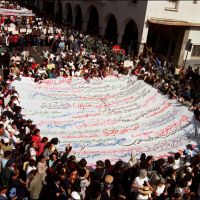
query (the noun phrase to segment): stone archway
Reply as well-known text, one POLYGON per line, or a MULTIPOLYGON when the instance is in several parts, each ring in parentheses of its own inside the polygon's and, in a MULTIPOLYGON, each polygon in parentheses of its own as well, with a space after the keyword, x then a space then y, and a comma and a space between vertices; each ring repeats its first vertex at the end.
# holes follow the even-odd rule
POLYGON ((99 33, 99 15, 97 10, 95 6, 91 6, 90 8, 89 6, 87 17, 88 21, 87 26, 87 33, 91 34, 92 35, 98 35, 99 33))
POLYGON ((136 55, 138 51, 138 30, 137 25, 133 19, 129 19, 125 24, 124 33, 123 31, 122 40, 122 46, 126 51, 126 53, 132 54, 136 55))
POLYGON ((58 0, 57 4, 56 17, 56 21, 62 23, 62 4, 61 0, 58 0))
POLYGON ((70 3, 67 3, 65 7, 66 7, 66 21, 67 25, 72 26, 73 17, 72 14, 72 7, 70 3))
POLYGON ((111 41, 115 44, 117 43, 117 39, 118 35, 117 33, 118 29, 116 17, 112 14, 110 14, 106 17, 105 22, 106 23, 107 23, 105 31, 105 35, 104 36, 107 40, 111 41))
POLYGON ((75 8, 75 19, 74 28, 79 31, 83 30, 82 29, 82 11, 80 5, 76 5, 75 8))
POLYGON ((44 6, 43 5, 43 10, 48 17, 54 18, 55 17, 55 13, 58 13, 56 12, 55 11, 55 2, 46 0, 43 4, 44 6))

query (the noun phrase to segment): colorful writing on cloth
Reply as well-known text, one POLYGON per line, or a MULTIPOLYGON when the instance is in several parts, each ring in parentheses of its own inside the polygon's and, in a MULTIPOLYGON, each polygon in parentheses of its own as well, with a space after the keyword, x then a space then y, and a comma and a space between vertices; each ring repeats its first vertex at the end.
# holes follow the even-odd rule
POLYGON ((131 152, 138 155, 143 152, 149 155, 153 155, 157 157, 165 156, 180 149, 184 149, 186 144, 193 143, 189 138, 194 132, 193 124, 191 123, 192 113, 185 107, 176 102, 176 100, 170 100, 153 88, 142 81, 136 80, 136 77, 131 77, 123 76, 120 78, 109 76, 104 79, 93 78, 89 83, 81 78, 63 79, 65 78, 47 79, 39 83, 35 83, 31 78, 24 78, 20 81, 14 81, 13 84, 19 93, 21 103, 27 119, 31 118, 41 131, 42 136, 46 136, 50 138, 58 137, 60 141, 60 149, 64 150, 66 144, 71 143, 73 147, 73 153, 79 158, 86 158, 89 164, 93 165, 96 161, 100 159, 104 160, 109 158, 113 162, 122 159, 126 161, 130 160, 131 152))
POLYGON ((34 16, 36 15, 32 13, 32 10, 24 9, 16 10, 18 9, 10 9, 0 8, 0 15, 6 15, 21 16, 34 16))

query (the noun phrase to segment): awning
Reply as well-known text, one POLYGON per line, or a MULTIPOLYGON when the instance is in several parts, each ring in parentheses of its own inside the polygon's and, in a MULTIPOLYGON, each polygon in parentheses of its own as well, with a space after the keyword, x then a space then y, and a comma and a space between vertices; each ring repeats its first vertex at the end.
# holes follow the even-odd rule
POLYGON ((149 21, 149 22, 153 24, 157 24, 171 26, 178 26, 193 27, 200 27, 200 23, 195 23, 183 21, 175 20, 171 19, 155 18, 151 18, 147 20, 149 21))

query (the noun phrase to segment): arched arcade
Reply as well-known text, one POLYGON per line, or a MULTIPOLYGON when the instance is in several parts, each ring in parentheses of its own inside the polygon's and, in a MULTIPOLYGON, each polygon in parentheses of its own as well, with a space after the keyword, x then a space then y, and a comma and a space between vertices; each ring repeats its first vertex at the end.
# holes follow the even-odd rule
POLYGON ((72 7, 70 3, 68 3, 65 5, 66 15, 66 21, 67 25, 72 26, 73 18, 72 11, 72 7))
POLYGON ((87 16, 86 14, 87 26, 87 33, 91 34, 92 35, 98 35, 99 33, 99 15, 96 7, 94 6, 90 6, 88 9, 87 16))
POLYGON ((127 53, 136 55, 138 51, 138 30, 137 25, 133 19, 128 19, 130 20, 126 20, 124 24, 124 29, 121 42, 122 47, 124 48, 127 53))
POLYGON ((82 11, 80 5, 76 5, 75 7, 74 18, 75 16, 74 28, 77 30, 81 31, 82 29, 82 11))
POLYGON ((104 23, 106 23, 105 32, 104 37, 108 40, 112 41, 115 45, 117 43, 118 33, 118 27, 116 18, 113 14, 109 14, 105 19, 104 23))

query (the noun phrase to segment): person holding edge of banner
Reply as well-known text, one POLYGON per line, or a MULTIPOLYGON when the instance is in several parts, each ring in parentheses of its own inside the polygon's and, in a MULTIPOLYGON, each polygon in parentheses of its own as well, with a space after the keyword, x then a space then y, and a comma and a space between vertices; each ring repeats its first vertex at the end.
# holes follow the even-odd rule
POLYGON ((200 120, 200 110, 199 105, 194 111, 194 115, 193 119, 195 134, 195 138, 197 141, 198 148, 200 148, 199 139, 200 139, 199 136, 200 120))

